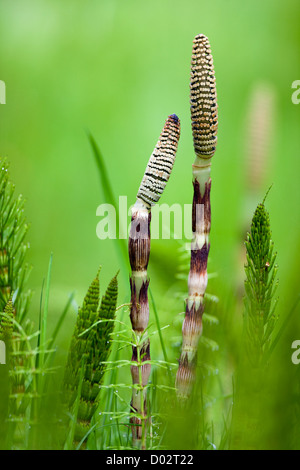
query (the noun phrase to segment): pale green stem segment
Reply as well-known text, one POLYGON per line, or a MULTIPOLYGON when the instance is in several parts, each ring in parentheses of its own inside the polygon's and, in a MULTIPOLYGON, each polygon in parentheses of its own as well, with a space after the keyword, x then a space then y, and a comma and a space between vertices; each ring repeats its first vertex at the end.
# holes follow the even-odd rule
POLYGON ((212 155, 211 157, 207 157, 205 156, 201 157, 198 155, 196 155, 195 160, 192 166, 193 180, 193 181, 197 180, 199 182, 200 188, 201 196, 203 196, 205 191, 205 184, 209 181, 211 169, 211 165, 212 155))

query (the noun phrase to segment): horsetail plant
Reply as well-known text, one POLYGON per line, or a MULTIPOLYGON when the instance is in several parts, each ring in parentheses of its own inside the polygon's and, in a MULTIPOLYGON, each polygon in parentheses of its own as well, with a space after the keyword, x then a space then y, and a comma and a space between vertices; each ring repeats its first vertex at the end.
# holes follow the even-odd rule
POLYGON ((105 363, 108 359, 111 348, 111 335, 113 331, 116 308, 118 289, 117 274, 111 281, 99 306, 100 284, 99 286, 99 272, 91 284, 84 299, 83 304, 78 313, 77 320, 71 342, 66 366, 64 379, 63 400, 73 415, 67 442, 67 447, 77 443, 83 442, 90 427, 91 421, 99 403, 99 395, 106 367, 105 363))
POLYGON ((28 353, 29 346, 26 337, 30 336, 32 325, 30 321, 25 320, 31 294, 25 291, 25 284, 30 270, 28 264, 25 263, 25 258, 29 245, 24 241, 28 230, 28 226, 24 213, 24 199, 20 196, 15 198, 15 187, 9 179, 7 159, 0 157, 0 164, 0 334, 5 340, 9 354, 9 370, 7 376, 7 388, 9 389, 8 410, 9 421, 7 425, 7 432, 6 441, 11 443, 18 448, 19 444, 24 445, 22 441, 28 419, 24 416, 30 408, 33 393, 31 360, 28 353), (18 437, 14 431, 18 430, 18 437))
POLYGON ((26 386, 30 372, 30 362, 25 345, 18 333, 18 325, 15 319, 15 309, 11 295, 6 305, 2 314, 0 314, 0 340, 4 341, 6 346, 8 371, 6 388, 9 392, 7 406, 7 410, 6 423, 0 424, 6 427, 6 441, 9 446, 9 441, 13 442, 13 446, 17 448, 22 445, 22 440, 24 436, 24 428, 23 424, 27 421, 25 415, 26 410, 31 403, 30 394, 33 390, 26 390, 26 386))
POLYGON ((4 315, 2 319, 1 317, 0 328, 0 339, 3 340, 10 340, 12 336, 13 330, 13 322, 15 314, 15 309, 12 300, 12 296, 11 296, 4 308, 4 315))
POLYGON ((192 210, 192 227, 193 237, 191 245, 191 253, 190 268, 188 280, 188 297, 186 301, 186 307, 182 330, 182 349, 176 379, 177 394, 179 399, 186 399, 190 396, 195 376, 196 355, 198 344, 202 331, 202 318, 204 310, 204 296, 207 285, 207 263, 210 246, 209 237, 211 222, 211 211, 210 200, 211 180, 210 175, 211 161, 216 149, 218 121, 217 100, 213 61, 209 41, 202 33, 194 37, 191 67, 190 96, 192 128, 194 149, 196 156, 192 168, 194 192, 192 210))
POLYGON ((147 271, 150 253, 150 231, 151 209, 159 200, 167 183, 174 164, 180 135, 180 122, 178 117, 174 114, 168 117, 164 126, 157 144, 150 158, 137 194, 137 199, 132 209, 131 224, 128 247, 131 270, 130 284, 131 292, 131 299, 130 316, 133 333, 132 360, 131 372, 133 385, 131 407, 133 414, 131 419, 133 443, 134 447, 146 449, 147 423, 147 385, 151 370, 150 359, 150 341, 146 334, 149 318, 149 310, 148 291, 149 281, 147 271))
POLYGON ((24 292, 24 285, 29 273, 29 266, 24 262, 28 247, 24 240, 29 228, 24 215, 24 200, 21 195, 16 199, 14 195, 15 188, 9 179, 7 159, 0 158, 0 311, 2 311, 10 298, 13 291, 15 292, 14 301, 16 320, 21 324, 27 312, 30 296, 30 292, 24 292))
POLYGON ((250 231, 245 242, 247 261, 245 268, 246 277, 245 284, 245 312, 244 316, 245 326, 245 331, 247 336, 246 345, 248 349, 248 358, 254 367, 258 367, 267 356, 276 320, 274 312, 277 303, 273 301, 275 292, 278 282, 276 278, 277 273, 276 256, 274 252, 274 245, 271 239, 271 234, 269 214, 265 208, 264 203, 260 203, 257 207, 253 217, 250 231))
POLYGON ((245 267, 246 278, 245 283, 244 312, 244 334, 242 338, 241 350, 238 370, 236 376, 231 435, 231 449, 239 448, 252 449, 263 448, 264 430, 261 426, 262 421, 268 421, 270 416, 273 412, 270 397, 273 393, 268 380, 268 367, 276 318, 274 314, 277 302, 273 299, 277 285, 276 275, 277 277, 276 255, 271 237, 270 220, 263 201, 256 208, 245 244, 247 261, 245 267), (251 434, 247 431, 251 429, 251 434))

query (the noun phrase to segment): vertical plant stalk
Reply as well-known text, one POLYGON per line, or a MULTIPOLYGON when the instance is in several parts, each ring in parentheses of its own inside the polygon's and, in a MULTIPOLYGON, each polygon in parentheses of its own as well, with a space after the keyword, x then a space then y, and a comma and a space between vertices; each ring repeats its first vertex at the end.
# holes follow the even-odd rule
POLYGON ((244 299, 245 307, 244 321, 246 336, 245 347, 246 345, 249 361, 252 366, 257 368, 264 362, 271 344, 272 335, 276 322, 276 318, 274 314, 276 303, 274 296, 278 283, 277 277, 276 253, 274 253, 274 245, 271 239, 271 232, 269 215, 265 208, 264 203, 260 203, 257 207, 252 220, 251 229, 247 236, 246 247, 247 262, 245 266, 245 275, 246 273, 245 288, 246 294, 244 299))
POLYGON ((133 334, 132 362, 137 363, 131 366, 131 371, 133 386, 133 391, 131 405, 134 415, 131 419, 132 428, 133 446, 146 449, 147 421, 147 412, 146 405, 147 385, 151 370, 150 359, 150 342, 146 332, 149 320, 149 310, 148 291, 149 281, 147 271, 150 253, 150 234, 151 208, 160 199, 170 175, 175 160, 180 134, 180 123, 178 117, 174 114, 168 117, 156 146, 150 158, 137 195, 137 199, 132 209, 131 224, 128 247, 131 270, 130 284, 131 292, 131 301, 130 316, 133 334))
POLYGON ((274 330, 277 320, 275 313, 277 301, 274 297, 278 283, 277 276, 276 254, 274 250, 274 244, 271 238, 271 231, 269 215, 262 201, 257 207, 253 216, 250 230, 245 243, 247 260, 245 270, 244 329, 239 357, 239 363, 235 380, 235 395, 232 416, 230 449, 265 449, 266 438, 269 443, 269 433, 261 423, 270 423, 274 412, 273 391, 273 384, 268 374, 270 355, 274 338, 274 330))
POLYGON ((210 246, 209 239, 211 220, 211 211, 210 200, 211 180, 210 176, 211 160, 216 150, 218 120, 216 90, 213 61, 209 42, 207 37, 201 34, 196 36, 193 42, 193 49, 191 65, 190 97, 192 126, 194 149, 196 156, 192 166, 193 182, 192 228, 193 236, 191 247, 191 257, 188 281, 188 297, 186 301, 186 307, 182 330, 182 348, 176 380, 177 395, 179 399, 186 399, 190 396, 195 376, 196 355, 199 341, 202 331, 202 318, 204 310, 204 296, 207 285, 207 263, 210 246))
POLYGON ((25 263, 25 259, 29 245, 24 241, 29 228, 24 213, 24 200, 22 196, 15 197, 15 187, 9 179, 8 164, 5 158, 0 157, 0 310, 2 311, 9 300, 13 291, 14 293, 15 319, 20 323, 22 323, 26 315, 31 295, 31 293, 25 291, 25 284, 31 268, 25 263))
MULTIPOLYGON (((27 417, 32 401, 34 381, 29 379, 30 375, 31 358, 29 354, 25 337, 31 333, 32 324, 29 320, 25 320, 31 295, 26 289, 26 282, 31 268, 25 262, 26 256, 29 245, 25 241, 29 226, 26 221, 24 209, 24 200, 21 195, 16 197, 14 184, 10 180, 8 169, 9 165, 5 158, 0 157, 0 312, 9 315, 11 322, 9 329, 10 333, 7 337, 10 363, 8 373, 8 384, 10 391, 8 407, 9 407, 9 415, 8 430, 6 434, 8 446, 14 445, 16 449, 24 446, 24 437, 28 423, 27 417)), ((0 336, 8 325, 5 317, 0 314, 0 336)))

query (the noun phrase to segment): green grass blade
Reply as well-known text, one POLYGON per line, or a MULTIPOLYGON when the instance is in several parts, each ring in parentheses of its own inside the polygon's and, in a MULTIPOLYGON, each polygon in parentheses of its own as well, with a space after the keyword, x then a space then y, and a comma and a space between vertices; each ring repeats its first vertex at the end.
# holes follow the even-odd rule
POLYGON ((51 252, 48 268, 48 271, 46 283, 45 299, 43 312, 41 320, 40 339, 40 346, 39 363, 39 367, 43 368, 44 366, 45 354, 46 345, 47 323, 48 316, 49 298, 50 289, 51 275, 53 255, 51 252))
MULTIPOLYGON (((162 350, 165 362, 169 363, 168 362, 168 359, 166 350, 164 342, 162 335, 161 330, 158 313, 156 307, 153 295, 151 290, 149 286, 149 292, 152 304, 155 317, 156 324, 160 340, 162 350)), ((168 367, 168 371, 170 375, 170 371, 168 367)))
MULTIPOLYGON (((66 316, 73 301, 75 296, 74 292, 70 294, 70 295, 66 305, 58 320, 58 321, 54 330, 50 341, 48 347, 49 350, 51 350, 54 343, 63 324, 66 316)), ((49 355, 46 360, 46 362, 47 362, 49 355)))
MULTIPOLYGON (((92 135, 88 132, 88 136, 93 152, 97 166, 102 188, 106 201, 114 207, 116 211, 116 231, 119 235, 119 212, 113 192, 112 186, 108 175, 102 154, 95 140, 92 135)), ((123 239, 118 239, 116 244, 120 261, 124 267, 123 272, 127 283, 128 260, 127 245, 123 239)))
POLYGON ((82 387, 85 371, 85 367, 86 359, 84 355, 81 362, 81 369, 79 379, 76 398, 74 403, 72 415, 71 420, 70 429, 66 442, 64 446, 64 450, 72 450, 76 426, 77 424, 77 419, 80 402, 81 396, 82 387))

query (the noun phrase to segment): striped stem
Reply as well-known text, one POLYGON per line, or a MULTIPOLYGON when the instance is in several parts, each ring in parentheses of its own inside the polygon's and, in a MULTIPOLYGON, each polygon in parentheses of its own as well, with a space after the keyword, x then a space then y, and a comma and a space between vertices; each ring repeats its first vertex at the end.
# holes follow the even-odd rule
POLYGON ((211 185, 210 171, 211 161, 216 149, 218 120, 215 82, 213 62, 208 38, 201 34, 194 38, 191 68, 190 95, 191 114, 194 148, 196 156, 192 169, 193 177, 193 190, 192 227, 193 237, 191 245, 191 251, 190 270, 188 280, 188 297, 186 301, 186 307, 182 330, 183 341, 176 381, 177 396, 181 399, 186 399, 190 396, 195 376, 196 356, 199 340, 202 333, 202 318, 204 310, 204 296, 207 285, 207 263, 210 246, 209 239, 211 220, 210 193, 211 185))
POLYGON ((128 247, 131 270, 130 284, 131 292, 131 300, 130 317, 132 326, 134 342, 132 360, 136 365, 131 366, 132 381, 134 386, 131 404, 134 415, 131 419, 133 442, 134 447, 146 449, 147 422, 148 422, 146 401, 147 397, 147 385, 151 370, 150 359, 150 341, 146 333, 149 320, 149 310, 148 291, 149 281, 147 271, 150 253, 150 235, 151 207, 157 203, 161 196, 168 180, 174 163, 180 134, 180 123, 177 115, 170 115, 166 121, 157 144, 150 158, 137 195, 137 199, 132 209, 131 224, 128 247))

